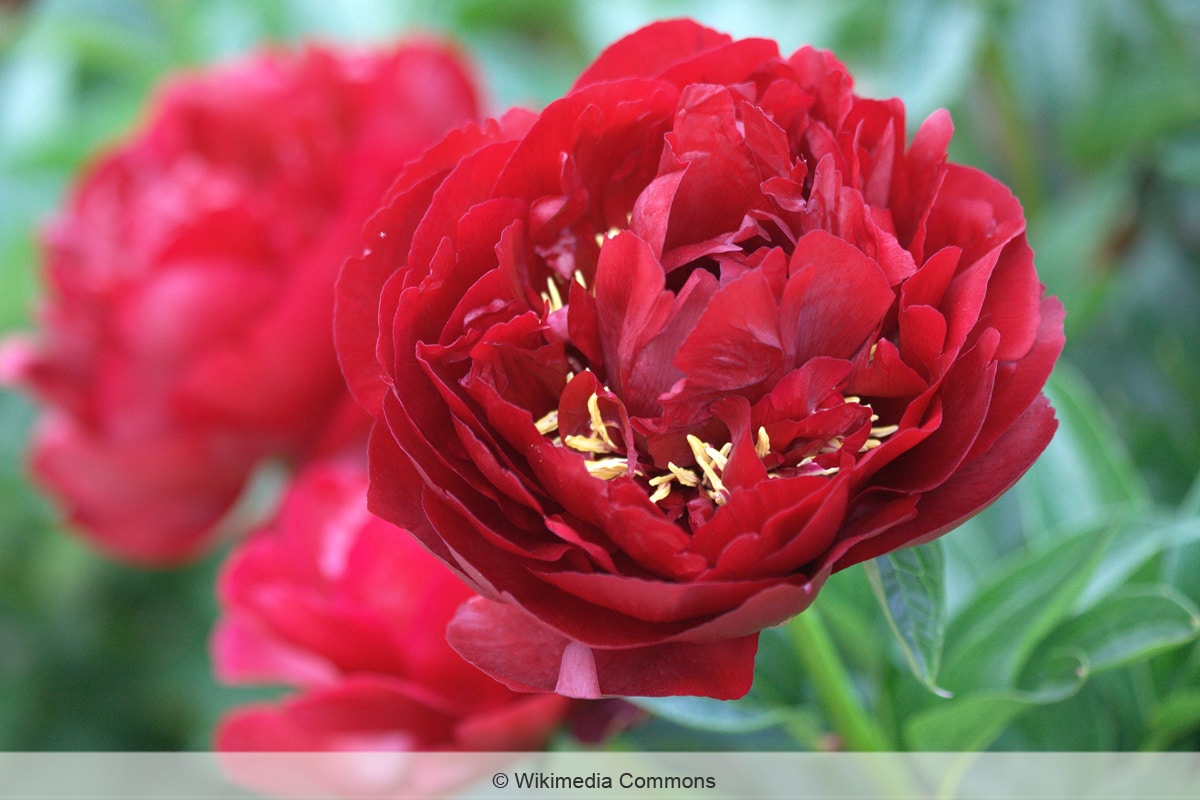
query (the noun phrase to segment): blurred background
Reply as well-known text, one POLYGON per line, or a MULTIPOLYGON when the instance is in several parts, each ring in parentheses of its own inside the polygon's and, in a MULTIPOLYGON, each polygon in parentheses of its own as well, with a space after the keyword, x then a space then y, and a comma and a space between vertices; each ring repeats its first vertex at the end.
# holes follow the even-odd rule
MULTIPOLYGON (((857 0, 743 0, 739 2, 532 0, 45 0, 0 2, 0 334, 27 327, 40 284, 36 229, 92 154, 133 129, 162 76, 264 46, 312 39, 369 42, 425 31, 456 38, 473 61, 495 114, 514 104, 538 108, 561 94, 604 45, 657 17, 690 16, 733 35, 774 37, 785 54, 805 43, 831 49, 851 68, 859 95, 903 98, 912 127, 939 106, 951 109, 956 126, 951 158, 983 168, 1011 186, 1024 205, 1040 276, 1068 309, 1066 351, 1050 388, 1064 426, 1048 454, 1011 494, 945 541, 949 619, 942 667, 963 674, 1015 647, 1023 665, 1011 686, 979 685, 947 702, 921 686, 886 632, 886 622, 860 568, 838 575, 817 604, 864 701, 901 746, 916 749, 1152 749, 1200 747, 1200 544, 1200 82, 1200 3, 1193 0, 857 0), (1050 640, 1078 645, 1088 658, 1069 680, 1047 683, 1037 655, 1050 640), (999 609, 998 599, 1015 596, 1018 609, 999 609), (1062 593, 1079 568, 1078 591, 1062 593)), ((98 556, 61 528, 54 509, 27 480, 24 449, 34 411, 28 399, 0 389, 0 750, 204 750, 220 713, 263 693, 217 686, 209 672, 206 637, 217 612, 212 589, 222 552, 188 568, 154 572, 123 567, 98 556)), ((657 718, 628 734, 623 746, 669 749, 829 746, 805 678, 769 634, 753 694, 738 705, 679 700, 650 705, 657 718)))

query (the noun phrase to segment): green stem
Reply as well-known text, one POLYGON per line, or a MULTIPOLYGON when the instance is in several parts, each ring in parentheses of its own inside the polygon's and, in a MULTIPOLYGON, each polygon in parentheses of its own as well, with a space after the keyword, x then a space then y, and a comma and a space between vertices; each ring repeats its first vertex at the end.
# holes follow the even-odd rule
POLYGON ((847 750, 861 752, 877 752, 894 750, 887 737, 866 713, 855 695, 850 678, 816 610, 811 607, 791 621, 788 626, 798 655, 807 675, 814 684, 819 698, 835 731, 841 738, 847 750))

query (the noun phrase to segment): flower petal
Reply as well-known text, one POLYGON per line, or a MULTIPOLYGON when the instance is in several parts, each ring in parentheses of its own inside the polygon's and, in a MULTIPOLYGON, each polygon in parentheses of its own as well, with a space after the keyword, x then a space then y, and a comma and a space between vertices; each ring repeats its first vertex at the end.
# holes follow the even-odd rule
POLYGON ((446 632, 450 643, 465 659, 516 691, 553 691, 561 686, 592 696, 664 696, 688 694, 735 700, 750 690, 758 636, 754 635, 712 643, 668 642, 647 648, 590 650, 558 635, 517 608, 481 598, 469 602, 460 609, 446 632))

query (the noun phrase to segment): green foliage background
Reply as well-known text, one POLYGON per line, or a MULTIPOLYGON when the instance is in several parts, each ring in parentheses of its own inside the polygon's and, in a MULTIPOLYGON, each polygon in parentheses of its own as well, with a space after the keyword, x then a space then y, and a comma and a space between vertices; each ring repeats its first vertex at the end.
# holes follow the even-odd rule
MULTIPOLYGON (((1200 4, 1191 0, 912 0, 743 0, 739 3, 654 0, 345 0, 49 0, 0 3, 0 332, 27 327, 39 284, 34 230, 93 152, 132 129, 161 77, 273 42, 319 39, 381 41, 420 29, 454 36, 474 60, 497 113, 513 103, 538 107, 562 93, 602 46, 654 18, 688 15, 735 35, 775 37, 786 53, 805 42, 832 49, 852 68, 861 95, 902 97, 914 125, 939 106, 951 108, 957 126, 951 156, 986 169, 1011 185, 1025 205, 1040 275, 1068 309, 1066 353, 1050 387, 1063 427, 1047 454, 1007 497, 938 544, 837 575, 816 605, 847 685, 888 747, 911 749, 1194 749, 1200 745, 1200 357, 1200 4)), ((205 641, 216 612, 211 586, 222 553, 182 570, 147 572, 111 564, 62 530, 53 508, 27 481, 23 452, 33 414, 26 398, 0 390, 0 750, 202 750, 221 711, 262 693, 217 686, 209 674, 205 641)), ((791 626, 765 633, 755 689, 737 704, 683 698, 645 703, 655 716, 613 746, 666 749, 766 749, 837 746, 831 712, 797 654, 798 630, 791 626)))

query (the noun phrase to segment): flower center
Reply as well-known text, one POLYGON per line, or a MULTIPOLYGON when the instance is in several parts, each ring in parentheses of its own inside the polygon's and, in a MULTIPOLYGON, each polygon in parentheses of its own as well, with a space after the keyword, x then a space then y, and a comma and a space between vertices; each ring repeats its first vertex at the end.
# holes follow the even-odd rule
MULTIPOLYGON (((643 486, 650 500, 672 516, 699 497, 719 506, 727 503, 732 495, 724 477, 736 443, 713 438, 721 428, 708 422, 701 408, 690 430, 661 430, 656 424, 627 410, 623 400, 604 384, 603 369, 594 374, 582 352, 567 352, 566 386, 557 406, 535 422, 537 431, 555 445, 578 454, 590 476, 607 481, 627 477, 643 486), (584 378, 585 384, 572 386, 576 378, 584 378)), ((859 397, 834 391, 820 405, 793 419, 768 418, 754 432, 753 449, 768 478, 832 477, 881 445, 898 430, 898 424, 881 425, 872 405, 859 397)), ((540 291, 546 328, 571 346, 565 316, 572 312, 569 293, 573 281, 594 298, 594 292, 583 272, 576 268, 571 276, 548 268, 544 290, 540 291)), ((595 234, 596 245, 601 248, 621 231, 616 227, 595 234)), ((749 400, 754 404, 768 387, 761 387, 749 400)))
POLYGON ((584 464, 590 475, 605 480, 611 480, 629 472, 629 458, 624 455, 612 455, 621 453, 621 449, 613 439, 608 430, 609 424, 603 419, 599 404, 599 396, 593 392, 587 400, 588 422, 589 433, 558 435, 559 413, 557 409, 550 411, 535 423, 538 431, 545 437, 554 434, 553 443, 573 450, 585 457, 584 464))
MULTIPOLYGON (((621 430, 618 424, 605 419, 599 394, 593 392, 587 397, 585 425, 576 427, 577 433, 563 433, 559 428, 560 410, 553 409, 534 423, 540 434, 551 438, 554 445, 567 448, 579 454, 589 474, 601 480, 612 480, 622 476, 644 479, 651 502, 660 504, 679 491, 686 492, 684 502, 697 495, 703 495, 717 505, 725 504, 731 496, 723 477, 734 447, 731 440, 717 446, 690 432, 684 436, 693 463, 683 465, 668 460, 665 469, 643 466, 634 451, 613 436, 612 429, 621 430)), ((859 419, 865 421, 851 430, 824 438, 801 438, 774 445, 766 426, 758 426, 753 451, 766 468, 768 478, 835 475, 844 467, 846 443, 857 442, 855 457, 874 450, 899 429, 899 425, 876 425, 880 417, 858 396, 844 396, 839 405, 858 407, 859 419)))

